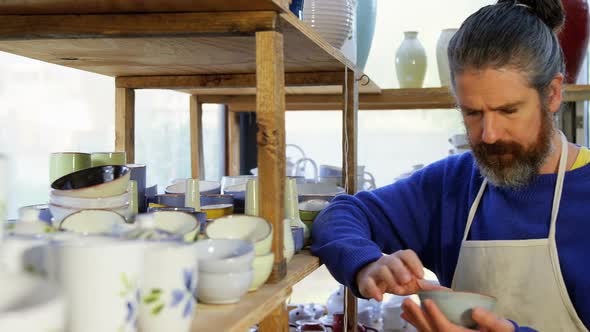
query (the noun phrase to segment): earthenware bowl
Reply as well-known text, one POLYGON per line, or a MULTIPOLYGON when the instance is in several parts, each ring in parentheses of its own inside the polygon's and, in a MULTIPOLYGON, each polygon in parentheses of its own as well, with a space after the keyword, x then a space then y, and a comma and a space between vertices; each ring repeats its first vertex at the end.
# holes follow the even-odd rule
POLYGON ((124 193, 127 189, 130 177, 130 171, 128 167, 121 165, 108 165, 88 168, 68 174, 54 181, 51 186, 55 194, 73 197, 82 197, 91 198, 116 196, 124 193))
POLYGON ((270 252, 272 241, 272 225, 262 218, 258 217, 242 215, 231 215, 217 219, 208 225, 205 230, 206 236, 213 239, 240 239, 250 241, 254 243, 256 255, 264 255, 270 252))
POLYGON ((480 307, 489 311, 493 311, 497 301, 496 298, 486 295, 476 293, 439 290, 440 291, 426 291, 418 292, 418 295, 422 303, 426 300, 432 300, 446 317, 455 324, 468 328, 474 328, 478 325, 476 323, 472 318, 472 310, 476 307, 480 307))
POLYGON ((206 240, 198 241, 195 245, 197 251, 199 263, 199 271, 215 273, 232 272, 242 272, 252 269, 252 263, 255 257, 254 247, 253 244, 247 241, 235 239, 210 239, 206 240))

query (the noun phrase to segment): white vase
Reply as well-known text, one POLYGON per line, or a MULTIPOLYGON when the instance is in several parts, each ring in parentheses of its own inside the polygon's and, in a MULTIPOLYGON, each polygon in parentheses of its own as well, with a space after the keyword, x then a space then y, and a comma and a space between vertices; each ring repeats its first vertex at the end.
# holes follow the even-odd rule
POLYGON ((355 18, 357 39, 357 53, 356 64, 360 70, 364 70, 365 66, 367 62, 373 39, 376 24, 377 6, 377 0, 358 0, 357 9, 357 13, 355 18))
POLYGON ((426 52, 417 38, 418 32, 414 31, 406 31, 404 34, 404 39, 396 53, 396 60, 395 64, 397 77, 401 88, 420 88, 422 87, 426 71, 426 52))
POLYGON ((353 5, 353 0, 304 0, 303 21, 315 30, 329 43, 335 48, 340 49, 343 45, 347 38, 352 36, 354 8, 353 5))
POLYGON ((453 36, 457 31, 457 29, 454 28, 450 29, 443 29, 440 34, 437 42, 436 49, 436 54, 437 60, 438 70, 441 86, 450 86, 450 70, 449 66, 447 53, 448 45, 450 41, 453 36))

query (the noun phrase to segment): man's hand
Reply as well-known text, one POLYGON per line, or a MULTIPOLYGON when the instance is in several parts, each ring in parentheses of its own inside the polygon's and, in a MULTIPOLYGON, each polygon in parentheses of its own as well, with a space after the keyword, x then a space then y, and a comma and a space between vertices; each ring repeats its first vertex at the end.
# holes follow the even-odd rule
POLYGON ((423 279, 424 275, 423 266, 420 260, 414 251, 410 250, 401 250, 389 255, 383 256, 378 260, 369 264, 360 270, 357 274, 356 280, 361 295, 366 298, 373 298, 378 301, 382 301, 384 293, 392 293, 398 295, 406 295, 413 294, 421 290, 429 290, 442 288, 443 287, 433 285, 423 279))
MULTIPOLYGON (((449 332, 459 332, 476 331, 453 324, 449 321, 435 304, 430 300, 424 301, 423 306, 426 310, 422 310, 415 302, 408 298, 403 301, 403 313, 401 317, 417 328, 421 332, 436 332, 440 331, 449 332)), ((472 314, 472 318, 476 321, 479 326, 479 331, 494 332, 514 332, 514 325, 507 320, 496 317, 493 313, 481 308, 475 308, 472 314)))

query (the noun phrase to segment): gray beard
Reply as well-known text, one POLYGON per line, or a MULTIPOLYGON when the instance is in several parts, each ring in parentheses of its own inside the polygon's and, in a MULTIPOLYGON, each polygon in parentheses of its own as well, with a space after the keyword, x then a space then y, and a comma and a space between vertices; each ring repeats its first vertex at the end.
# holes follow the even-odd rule
POLYGON ((511 167, 499 169, 495 162, 484 162, 480 160, 474 155, 475 160, 482 176, 487 178, 490 183, 496 186, 511 189, 518 189, 528 185, 535 179, 538 174, 541 167, 545 162, 553 150, 553 144, 550 144, 545 150, 543 154, 533 163, 528 163, 521 160, 516 160, 511 167))

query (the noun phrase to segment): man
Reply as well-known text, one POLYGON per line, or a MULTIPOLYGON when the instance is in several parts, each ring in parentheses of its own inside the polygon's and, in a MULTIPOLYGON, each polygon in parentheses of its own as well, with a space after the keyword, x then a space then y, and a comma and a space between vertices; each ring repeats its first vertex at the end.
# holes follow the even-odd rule
MULTIPOLYGON (((555 33, 563 23, 563 9, 559 0, 530 0, 518 2, 500 0, 498 4, 484 7, 467 19, 450 42, 448 52, 454 92, 464 120, 472 152, 435 162, 407 178, 385 187, 351 196, 339 196, 314 222, 312 251, 321 258, 336 279, 352 289, 358 296, 380 300, 385 292, 404 295, 435 288, 423 280, 423 266, 435 271, 442 285, 456 290, 485 293, 498 298, 496 314, 477 307, 472 316, 483 331, 530 331, 521 325, 545 331, 587 331, 590 321, 590 286, 584 278, 590 270, 585 264, 585 252, 590 252, 590 242, 586 239, 590 226, 586 219, 590 212, 586 197, 590 194, 590 152, 566 141, 564 135, 554 127, 553 116, 561 107, 564 71, 563 56, 555 33)), ((467 331, 448 321, 432 301, 426 301, 421 308, 411 301, 405 300, 403 317, 422 331, 467 331)))

